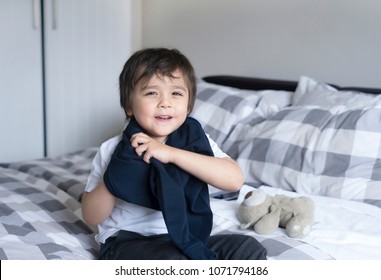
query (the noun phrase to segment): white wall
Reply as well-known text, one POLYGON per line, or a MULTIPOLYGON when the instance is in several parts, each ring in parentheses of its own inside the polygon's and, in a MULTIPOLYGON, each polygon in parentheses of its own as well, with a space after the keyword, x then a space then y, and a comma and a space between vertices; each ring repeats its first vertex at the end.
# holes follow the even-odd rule
POLYGON ((143 0, 143 30, 142 41, 143 47, 161 46, 176 47, 189 57, 196 69, 198 76, 213 74, 231 74, 269 78, 298 79, 300 75, 308 75, 317 79, 344 85, 351 85, 381 87, 381 1, 375 0, 206 0, 143 0))

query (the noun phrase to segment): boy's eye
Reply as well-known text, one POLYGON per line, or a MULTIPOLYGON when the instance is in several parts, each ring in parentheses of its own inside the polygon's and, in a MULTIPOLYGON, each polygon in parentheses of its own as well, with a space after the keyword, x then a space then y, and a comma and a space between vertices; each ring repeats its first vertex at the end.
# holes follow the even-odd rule
POLYGON ((180 92, 173 92, 173 95, 177 96, 181 96, 184 95, 180 92))
POLYGON ((144 95, 148 96, 152 95, 156 95, 156 92, 148 92, 144 95))

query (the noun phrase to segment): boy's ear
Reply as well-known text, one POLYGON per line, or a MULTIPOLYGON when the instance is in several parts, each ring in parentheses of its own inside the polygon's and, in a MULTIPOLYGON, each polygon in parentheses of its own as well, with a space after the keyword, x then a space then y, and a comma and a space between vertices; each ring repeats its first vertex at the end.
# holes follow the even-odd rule
POLYGON ((187 116, 189 116, 191 113, 192 109, 190 105, 188 104, 187 112, 187 116))
POLYGON ((127 109, 127 111, 126 112, 128 117, 132 117, 133 115, 133 111, 131 109, 127 109))

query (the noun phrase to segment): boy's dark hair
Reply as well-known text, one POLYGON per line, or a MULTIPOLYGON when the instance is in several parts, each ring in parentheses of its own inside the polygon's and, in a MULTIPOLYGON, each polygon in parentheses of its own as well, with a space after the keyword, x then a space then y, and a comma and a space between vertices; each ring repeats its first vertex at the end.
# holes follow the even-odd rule
POLYGON ((133 91, 138 83, 142 80, 146 82, 154 75, 166 76, 172 78, 176 78, 171 74, 178 69, 183 75, 184 79, 187 84, 189 93, 188 110, 189 114, 192 110, 194 105, 196 93, 196 82, 195 73, 193 67, 189 61, 181 52, 176 49, 156 48, 148 48, 136 52, 127 60, 119 77, 120 101, 121 107, 124 109, 127 120, 129 117, 127 113, 130 108, 131 110, 131 98, 133 91))

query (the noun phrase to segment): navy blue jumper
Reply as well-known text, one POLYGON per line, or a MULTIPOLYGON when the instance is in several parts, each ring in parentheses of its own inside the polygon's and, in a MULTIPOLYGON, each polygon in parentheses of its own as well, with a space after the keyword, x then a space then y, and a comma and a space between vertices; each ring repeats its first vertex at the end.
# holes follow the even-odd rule
MULTIPOLYGON (((164 164, 152 157, 149 164, 136 154, 135 150, 131 145, 130 140, 132 135, 139 132, 145 132, 133 117, 123 133, 122 139, 118 144, 114 152, 104 175, 104 181, 107 188, 114 196, 128 202, 149 208, 162 211, 169 235, 173 243, 191 259, 217 259, 216 253, 207 248, 206 244, 212 230, 213 216, 210 207, 208 187, 206 183, 189 174, 172 163, 164 164)), ((199 122, 188 116, 184 123, 175 131, 169 135, 166 141, 166 145, 185 150, 209 156, 214 156, 208 140, 199 122)))

